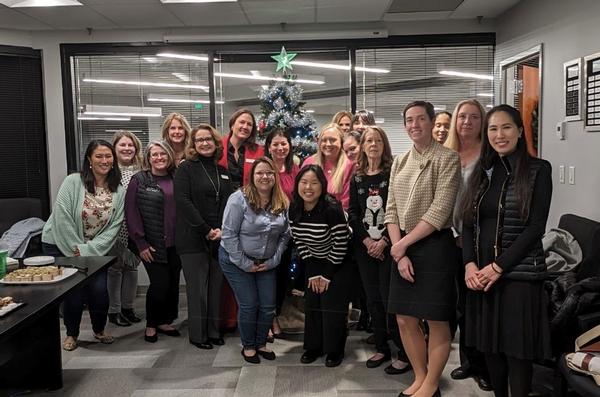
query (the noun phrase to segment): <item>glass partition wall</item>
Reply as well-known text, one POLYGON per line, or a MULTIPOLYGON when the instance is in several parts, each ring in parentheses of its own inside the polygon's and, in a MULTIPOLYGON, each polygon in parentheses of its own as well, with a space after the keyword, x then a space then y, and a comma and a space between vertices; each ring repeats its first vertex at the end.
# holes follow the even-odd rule
MULTIPOLYGON (((136 133, 144 143, 159 137, 163 119, 171 112, 183 113, 192 126, 202 122, 212 123, 223 134, 227 134, 229 117, 237 108, 245 107, 260 115, 259 91, 275 76, 276 63, 271 57, 279 52, 281 46, 276 44, 254 45, 244 43, 243 47, 230 45, 197 47, 158 46, 120 48, 118 53, 93 53, 93 46, 86 46, 85 55, 80 55, 77 48, 63 52, 63 64, 66 68, 65 103, 70 99, 72 103, 66 105, 67 123, 72 119, 72 124, 67 126, 67 143, 69 156, 69 171, 77 170, 84 150, 90 140, 95 138, 110 139, 115 130, 127 129, 136 133)), ((493 101, 493 36, 488 35, 478 43, 447 43, 443 45, 393 45, 393 39, 387 47, 378 39, 376 48, 370 43, 348 41, 345 47, 337 42, 330 47, 299 42, 285 44, 288 52, 295 52, 292 74, 299 80, 303 89, 304 109, 312 113, 316 121, 315 130, 330 121, 333 114, 340 110, 366 109, 374 114, 376 121, 388 133, 394 154, 404 153, 411 146, 402 122, 402 109, 410 101, 420 99, 431 101, 437 109, 452 112, 457 102, 467 98, 476 98, 489 108, 493 101)))

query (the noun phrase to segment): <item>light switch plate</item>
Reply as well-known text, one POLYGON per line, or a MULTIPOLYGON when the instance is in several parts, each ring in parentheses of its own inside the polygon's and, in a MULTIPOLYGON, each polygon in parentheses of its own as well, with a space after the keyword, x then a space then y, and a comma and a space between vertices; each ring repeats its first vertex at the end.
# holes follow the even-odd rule
POLYGON ((565 182, 565 167, 564 165, 560 165, 559 168, 559 183, 564 184, 565 182))
POLYGON ((575 183, 575 166, 569 166, 569 177, 568 175, 569 180, 569 184, 574 185, 575 183))

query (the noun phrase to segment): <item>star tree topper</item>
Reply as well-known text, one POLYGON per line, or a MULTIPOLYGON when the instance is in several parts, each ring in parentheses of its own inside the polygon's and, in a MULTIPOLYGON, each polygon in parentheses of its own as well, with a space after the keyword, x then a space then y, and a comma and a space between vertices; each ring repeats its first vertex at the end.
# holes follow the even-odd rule
POLYGON ((271 58, 277 61, 277 66, 276 73, 283 69, 283 73, 286 74, 286 70, 288 69, 292 70, 293 68, 291 62, 297 55, 297 53, 287 53, 283 45, 280 54, 278 55, 271 56, 271 58))

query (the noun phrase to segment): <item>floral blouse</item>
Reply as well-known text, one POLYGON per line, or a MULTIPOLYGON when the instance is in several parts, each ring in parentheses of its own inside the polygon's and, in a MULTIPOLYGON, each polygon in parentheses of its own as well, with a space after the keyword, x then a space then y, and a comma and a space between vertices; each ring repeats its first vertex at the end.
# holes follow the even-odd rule
POLYGON ((100 187, 95 187, 96 192, 93 194, 86 191, 83 204, 82 217, 85 241, 92 240, 97 233, 104 227, 109 220, 113 209, 113 201, 112 192, 108 189, 100 187))

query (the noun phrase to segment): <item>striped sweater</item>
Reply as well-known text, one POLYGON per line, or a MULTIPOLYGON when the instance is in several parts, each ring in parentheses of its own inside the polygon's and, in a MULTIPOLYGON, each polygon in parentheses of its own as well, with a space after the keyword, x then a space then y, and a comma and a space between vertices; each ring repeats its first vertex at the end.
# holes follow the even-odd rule
POLYGON ((342 263, 348 249, 349 231, 347 221, 343 211, 339 204, 330 204, 322 201, 311 211, 303 211, 299 219, 289 220, 293 239, 300 256, 306 264, 306 275, 311 278, 320 276, 330 281, 342 263))

